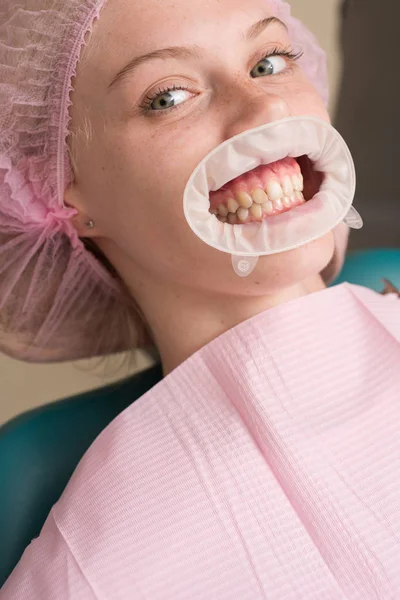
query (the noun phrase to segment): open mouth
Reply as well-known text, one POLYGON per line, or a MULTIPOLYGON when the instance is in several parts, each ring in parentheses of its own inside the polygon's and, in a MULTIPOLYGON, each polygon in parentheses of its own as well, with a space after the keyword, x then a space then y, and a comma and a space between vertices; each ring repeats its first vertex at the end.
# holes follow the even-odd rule
POLYGON ((314 197, 320 189, 325 174, 316 170, 314 164, 306 154, 297 158, 288 157, 266 165, 260 165, 251 171, 247 172, 232 180, 216 191, 211 191, 209 197, 210 205, 209 212, 215 215, 220 222, 232 224, 245 224, 269 219, 286 212, 305 203, 314 197))
POLYGON ((188 224, 196 236, 209 246, 235 257, 255 257, 279 253, 296 248, 319 238, 342 222, 353 228, 361 228, 362 220, 352 205, 355 191, 355 168, 349 149, 340 134, 328 123, 312 117, 304 116, 281 119, 244 132, 226 140, 204 157, 189 177, 183 195, 183 211, 188 224))

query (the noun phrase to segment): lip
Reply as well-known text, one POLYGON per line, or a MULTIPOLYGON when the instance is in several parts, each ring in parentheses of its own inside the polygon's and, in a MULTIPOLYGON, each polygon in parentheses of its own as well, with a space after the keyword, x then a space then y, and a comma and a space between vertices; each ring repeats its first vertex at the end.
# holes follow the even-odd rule
MULTIPOLYGON (((272 163, 280 161, 288 157, 297 159, 305 156, 316 165, 321 157, 309 152, 308 148, 306 143, 299 145, 299 150, 296 154, 295 149, 284 148, 280 149, 278 143, 276 148, 268 149, 268 153, 264 153, 264 149, 260 149, 259 157, 250 157, 240 165, 233 164, 228 172, 230 176, 225 176, 221 173, 220 164, 221 160, 229 163, 229 154, 228 147, 235 142, 236 138, 240 138, 242 134, 233 139, 227 140, 205 158, 202 162, 208 159, 207 166, 207 190, 208 194, 217 191, 230 182, 247 173, 256 169, 261 165, 268 165, 272 163)), ((277 123, 282 123, 290 119, 285 119, 277 123)))

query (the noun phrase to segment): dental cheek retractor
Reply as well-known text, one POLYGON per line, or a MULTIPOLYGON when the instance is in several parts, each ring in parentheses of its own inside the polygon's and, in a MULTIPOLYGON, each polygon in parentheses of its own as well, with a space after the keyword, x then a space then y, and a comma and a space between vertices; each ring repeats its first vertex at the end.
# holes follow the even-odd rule
POLYGON ((330 125, 313 117, 291 117, 249 130, 224 142, 208 154, 199 164, 190 177, 185 189, 183 203, 186 220, 196 235, 208 245, 231 255, 234 271, 241 277, 246 277, 254 270, 260 256, 279 253, 299 247, 323 236, 342 222, 355 229, 362 228, 362 219, 353 206, 356 181, 354 164, 349 150, 341 135, 330 125))

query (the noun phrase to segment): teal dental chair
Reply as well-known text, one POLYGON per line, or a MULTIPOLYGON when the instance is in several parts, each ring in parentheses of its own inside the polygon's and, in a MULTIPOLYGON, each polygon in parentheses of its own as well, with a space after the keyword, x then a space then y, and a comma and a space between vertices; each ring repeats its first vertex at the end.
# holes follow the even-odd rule
MULTIPOLYGON (((117 415, 162 379, 161 365, 156 365, 150 369, 117 383, 37 408, 15 418, 0 428, 0 589, 8 577, 32 539, 38 536, 52 506, 57 502, 80 459, 98 435, 117 415)), ((375 250, 354 252, 349 255, 341 275, 334 285, 345 281, 369 287, 379 292, 384 290, 383 277, 400 290, 400 250, 375 250)), ((7 402, 7 398, 2 397, 2 402, 7 402)))

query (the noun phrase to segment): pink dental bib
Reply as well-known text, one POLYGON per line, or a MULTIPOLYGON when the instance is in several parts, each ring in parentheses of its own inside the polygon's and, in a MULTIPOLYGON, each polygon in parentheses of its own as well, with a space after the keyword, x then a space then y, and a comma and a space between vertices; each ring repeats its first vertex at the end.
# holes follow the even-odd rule
POLYGON ((400 299, 395 295, 382 296, 361 287, 343 284, 271 309, 241 324, 204 347, 121 414, 99 436, 80 463, 60 501, 53 508, 39 538, 32 542, 0 594, 3 600, 400 600, 400 299))

